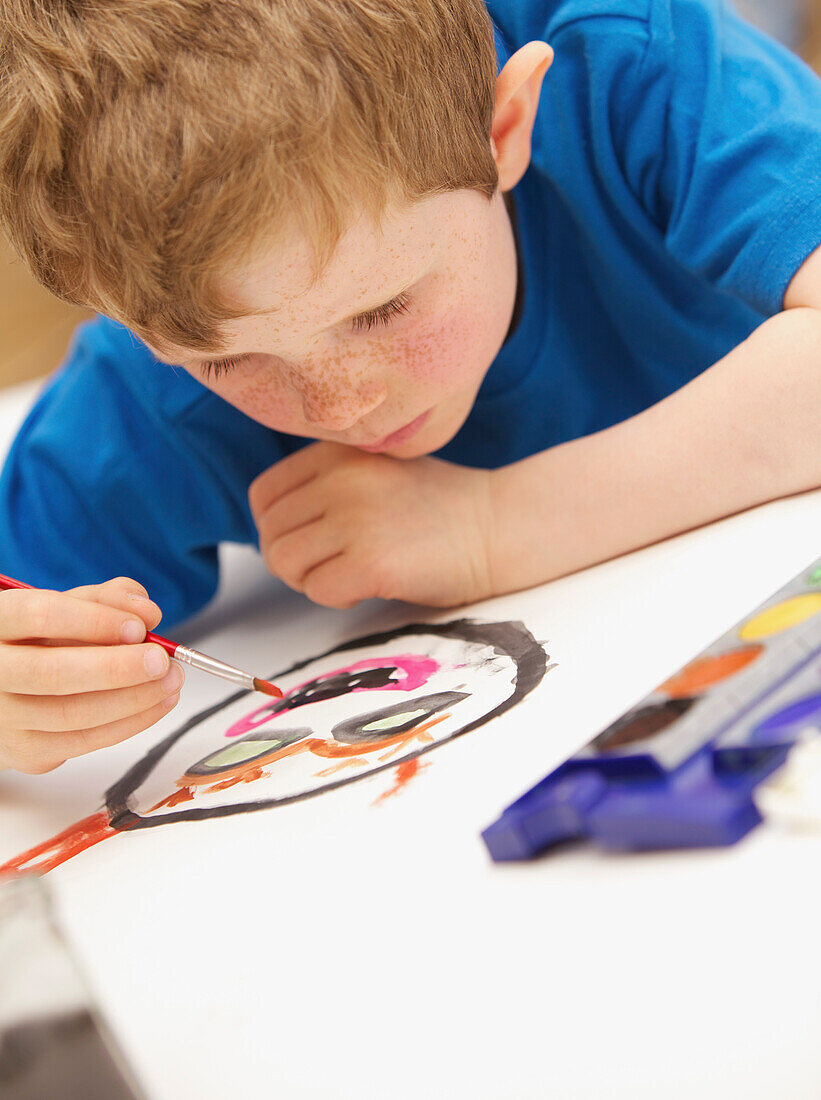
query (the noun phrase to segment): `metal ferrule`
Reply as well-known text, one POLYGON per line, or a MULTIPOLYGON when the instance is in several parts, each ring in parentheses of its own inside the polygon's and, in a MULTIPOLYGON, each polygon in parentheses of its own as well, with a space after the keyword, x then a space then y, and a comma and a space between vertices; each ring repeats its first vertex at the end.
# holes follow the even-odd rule
POLYGON ((253 679, 251 675, 225 663, 182 645, 178 645, 174 654, 174 659, 252 690, 254 689, 253 679))

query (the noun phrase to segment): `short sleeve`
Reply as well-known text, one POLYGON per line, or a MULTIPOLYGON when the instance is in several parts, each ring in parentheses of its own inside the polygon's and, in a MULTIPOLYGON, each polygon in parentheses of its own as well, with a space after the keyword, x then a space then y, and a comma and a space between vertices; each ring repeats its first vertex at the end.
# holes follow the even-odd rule
POLYGON ((796 57, 721 7, 714 19, 676 16, 694 5, 674 4, 673 55, 683 53, 674 43, 686 33, 707 63, 678 61, 672 97, 662 186, 668 215, 664 234, 669 248, 685 265, 738 295, 767 316, 780 311, 791 277, 821 242, 821 80, 796 57))
MULTIPOLYGON (((634 219, 647 218, 671 255, 684 267, 734 295, 765 316, 779 312, 791 277, 821 242, 821 81, 801 60, 739 18, 720 0, 636 0, 629 8, 645 7, 644 18, 594 17, 572 20, 556 29, 556 60, 575 72, 575 86, 588 111, 585 156, 619 215, 634 219), (641 211, 629 209, 634 200, 641 211)), ((615 10, 622 7, 589 0, 582 7, 615 10)))

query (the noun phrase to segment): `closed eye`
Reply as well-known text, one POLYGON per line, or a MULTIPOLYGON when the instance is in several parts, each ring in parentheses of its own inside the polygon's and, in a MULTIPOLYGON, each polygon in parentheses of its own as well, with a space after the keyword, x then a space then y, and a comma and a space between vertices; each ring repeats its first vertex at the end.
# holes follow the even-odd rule
POLYGON ((395 318, 408 312, 410 305, 410 296, 404 291, 390 301, 373 309, 354 316, 351 320, 351 324, 354 331, 369 331, 375 327, 382 325, 387 326, 395 318))
POLYGON ((223 358, 219 360, 203 362, 199 366, 200 371, 206 379, 210 377, 218 378, 236 368, 239 364, 248 360, 251 357, 247 355, 237 355, 223 358))
MULTIPOLYGON (((406 292, 402 292, 390 301, 353 317, 350 322, 353 329, 358 332, 367 331, 379 326, 388 326, 396 317, 406 314, 410 308, 410 295, 406 292)), ((199 369, 204 378, 217 378, 230 372, 240 364, 249 360, 251 356, 245 354, 199 363, 199 369)))

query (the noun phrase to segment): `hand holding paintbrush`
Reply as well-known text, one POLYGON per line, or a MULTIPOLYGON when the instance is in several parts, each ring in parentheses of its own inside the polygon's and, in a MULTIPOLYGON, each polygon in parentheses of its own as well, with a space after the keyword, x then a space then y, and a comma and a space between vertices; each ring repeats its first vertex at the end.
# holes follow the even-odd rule
POLYGON ((279 689, 240 670, 149 633, 162 616, 139 583, 123 578, 62 593, 37 590, 0 575, 0 609, 0 766, 34 774, 50 771, 68 758, 117 743, 150 727, 176 705, 184 678, 181 669, 170 661, 170 656, 250 688, 281 697, 279 689))

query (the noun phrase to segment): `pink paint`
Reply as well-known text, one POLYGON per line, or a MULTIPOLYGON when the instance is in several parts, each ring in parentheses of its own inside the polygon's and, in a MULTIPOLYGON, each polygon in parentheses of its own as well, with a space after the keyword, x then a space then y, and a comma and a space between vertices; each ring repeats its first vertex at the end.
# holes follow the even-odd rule
MULTIPOLYGON (((395 668, 397 672, 397 682, 382 687, 377 690, 392 690, 411 691, 425 684, 440 667, 440 663, 428 656, 407 655, 378 657, 361 660, 348 666, 325 673, 321 679, 327 679, 361 670, 385 667, 395 668)), ((290 714, 287 709, 272 713, 271 703, 266 703, 230 726, 225 735, 227 737, 235 737, 243 735, 275 718, 279 714, 290 714)), ((304 681, 285 693, 284 701, 296 694, 314 679, 304 681)), ((353 687, 348 694, 375 690, 367 687, 353 687)))

